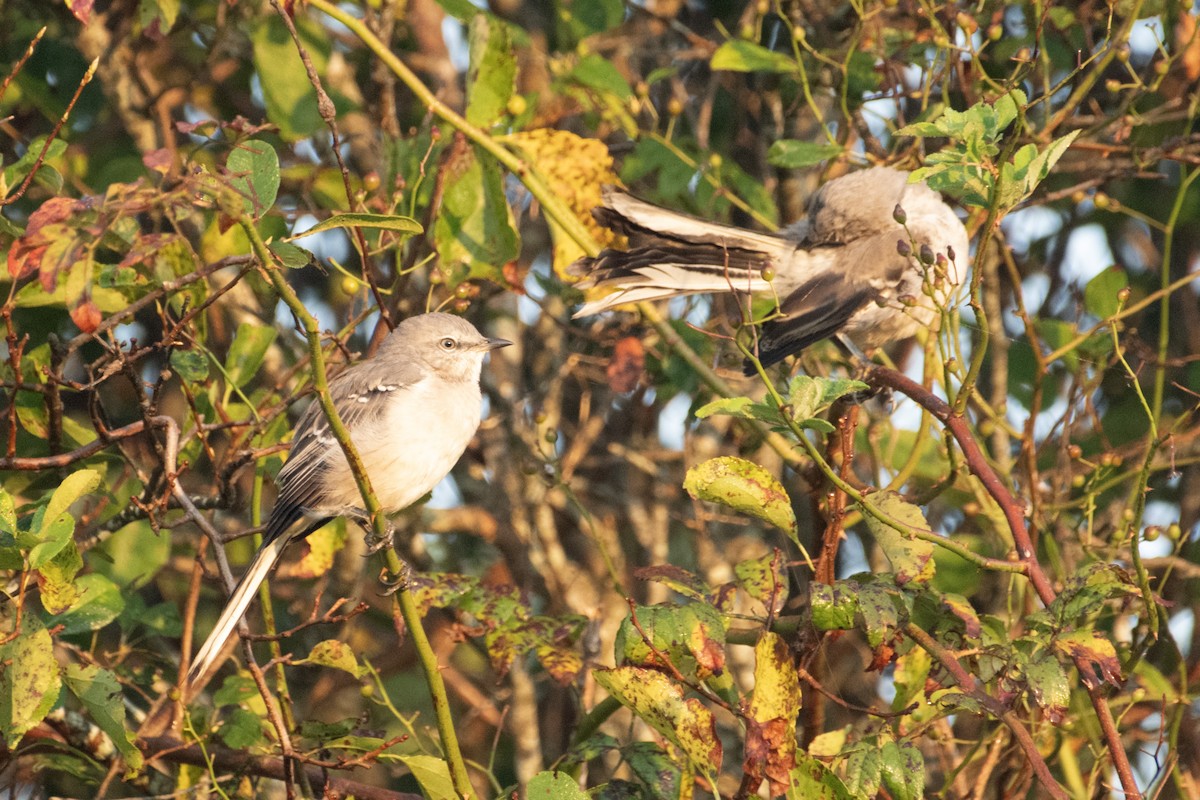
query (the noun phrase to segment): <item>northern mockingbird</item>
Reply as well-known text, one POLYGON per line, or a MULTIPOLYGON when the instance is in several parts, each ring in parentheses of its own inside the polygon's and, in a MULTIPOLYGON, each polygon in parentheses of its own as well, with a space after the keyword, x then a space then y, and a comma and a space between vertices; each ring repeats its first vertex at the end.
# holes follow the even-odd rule
MULTIPOLYGON (((361 459, 383 511, 402 510, 428 493, 454 466, 475 433, 481 420, 480 374, 485 353, 512 343, 502 339, 486 338, 469 322, 446 313, 429 313, 405 319, 386 337, 375 356, 345 370, 329 382, 329 393, 361 459)), ((343 451, 333 435, 320 405, 314 400, 297 423, 289 457, 277 477, 278 495, 263 534, 263 543, 231 595, 209 637, 197 653, 187 676, 190 686, 210 669, 263 581, 292 541, 301 540, 335 517, 346 516, 366 526, 360 493, 343 451)), ((376 543, 371 552, 391 543, 386 540, 376 543)))
POLYGON ((912 335, 920 328, 936 328, 940 318, 938 306, 949 301, 965 271, 969 250, 968 236, 962 222, 938 194, 922 183, 909 183, 909 173, 886 167, 874 167, 830 180, 811 198, 807 217, 773 235, 710 222, 659 207, 612 188, 604 191, 604 205, 593 212, 598 222, 628 237, 628 250, 606 249, 596 258, 581 258, 572 269, 587 276, 582 285, 615 288, 613 293, 585 304, 574 316, 594 314, 627 303, 702 293, 775 294, 780 315, 762 326, 756 354, 766 367, 818 341, 840 333, 866 351, 912 335))

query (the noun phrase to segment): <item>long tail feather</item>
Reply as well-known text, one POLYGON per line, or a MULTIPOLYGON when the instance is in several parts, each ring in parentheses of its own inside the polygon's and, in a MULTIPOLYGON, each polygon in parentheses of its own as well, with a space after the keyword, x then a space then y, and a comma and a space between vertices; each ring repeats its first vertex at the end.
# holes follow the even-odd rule
POLYGON ((209 636, 196 654, 188 673, 187 683, 192 686, 207 673, 219 656, 226 642, 241 620, 247 608, 252 601, 259 586, 279 560, 290 539, 281 535, 265 542, 256 554, 253 561, 236 586, 209 636))

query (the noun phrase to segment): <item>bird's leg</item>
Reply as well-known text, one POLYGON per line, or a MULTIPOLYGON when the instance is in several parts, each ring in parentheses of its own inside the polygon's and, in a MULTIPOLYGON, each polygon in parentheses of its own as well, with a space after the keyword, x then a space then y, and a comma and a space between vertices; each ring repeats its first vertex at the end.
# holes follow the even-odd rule
POLYGON ((370 515, 363 510, 355 508, 345 513, 347 517, 355 522, 363 529, 367 545, 366 557, 372 555, 386 548, 391 548, 394 542, 395 530, 394 526, 390 520, 386 520, 387 529, 382 537, 375 534, 370 515))
POLYGON ((389 577, 381 575, 379 580, 386 588, 381 592, 381 596, 388 597, 403 589, 407 589, 411 580, 412 569, 407 560, 400 559, 401 568, 399 574, 389 577))
MULTIPOLYGON (((838 332, 832 339, 849 358, 850 364, 850 377, 855 380, 870 383, 866 380, 869 372, 873 369, 874 365, 868 356, 848 337, 838 332)), ((861 391, 852 393, 843 397, 845 401, 858 405, 862 405, 871 400, 886 393, 880 388, 868 388, 861 391)))

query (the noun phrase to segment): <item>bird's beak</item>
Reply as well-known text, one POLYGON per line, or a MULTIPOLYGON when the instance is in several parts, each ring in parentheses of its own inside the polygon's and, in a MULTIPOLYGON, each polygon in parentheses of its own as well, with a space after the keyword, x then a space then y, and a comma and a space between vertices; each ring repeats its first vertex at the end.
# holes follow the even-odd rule
POLYGON ((512 342, 501 338, 486 338, 479 346, 479 348, 485 351, 490 351, 512 345, 512 342))

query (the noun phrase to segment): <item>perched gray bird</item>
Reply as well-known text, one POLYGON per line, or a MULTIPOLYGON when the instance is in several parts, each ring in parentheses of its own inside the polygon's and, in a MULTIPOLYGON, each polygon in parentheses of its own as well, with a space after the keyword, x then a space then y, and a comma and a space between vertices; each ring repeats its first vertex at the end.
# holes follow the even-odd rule
POLYGON ((949 300, 965 271, 969 243, 963 223, 938 194, 922 183, 909 183, 909 173, 886 167, 873 167, 831 180, 812 196, 806 218, 772 235, 709 222, 658 207, 611 187, 604 191, 604 205, 593 212, 598 222, 628 237, 628 250, 605 250, 597 257, 579 259, 572 268, 587 277, 582 286, 614 287, 613 293, 585 304, 574 316, 594 314, 627 303, 702 293, 775 294, 781 315, 761 327, 757 356, 764 365, 771 365, 817 341, 840 333, 865 351, 911 336, 920 328, 935 328, 940 318, 937 306, 949 300), (929 275, 937 289, 931 297, 925 290, 926 268, 917 256, 922 253, 936 263, 929 275), (901 208, 907 224, 896 221, 901 208))
MULTIPOLYGON (((485 353, 512 343, 484 336, 469 322, 446 313, 429 313, 405 319, 387 336, 375 356, 348 368, 329 382, 329 393, 361 459, 383 511, 390 513, 404 508, 426 495, 452 469, 475 433, 481 420, 480 374, 485 353)), ((335 517, 346 516, 364 524, 361 495, 342 449, 333 436, 321 406, 314 400, 297 423, 289 458, 277 476, 278 495, 263 534, 263 543, 230 597, 210 635, 196 655, 187 677, 190 685, 207 673, 260 586, 291 541, 301 540, 335 517)), ((377 542, 374 549, 391 543, 377 542)))

